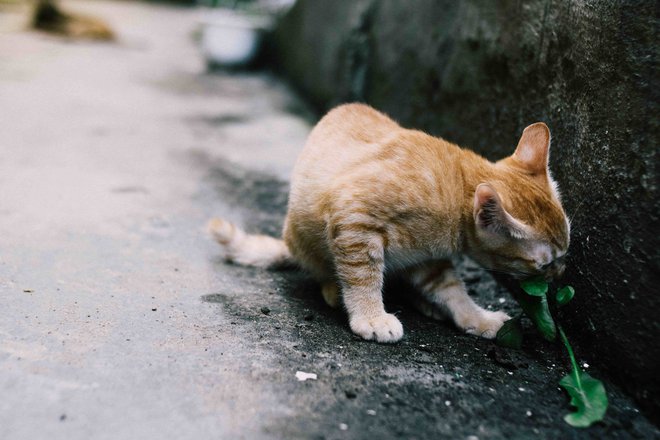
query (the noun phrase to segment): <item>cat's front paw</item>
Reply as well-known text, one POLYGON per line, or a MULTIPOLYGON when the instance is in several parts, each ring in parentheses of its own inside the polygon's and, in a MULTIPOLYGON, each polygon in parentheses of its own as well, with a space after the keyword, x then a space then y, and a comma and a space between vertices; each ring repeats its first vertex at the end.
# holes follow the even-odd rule
POLYGON ((383 314, 375 317, 370 317, 358 316, 350 319, 350 328, 354 333, 367 340, 375 340, 378 342, 395 342, 401 339, 403 335, 403 328, 401 322, 392 314, 383 314))
POLYGON ((491 311, 479 309, 463 316, 456 317, 456 325, 468 334, 479 336, 488 339, 492 339, 496 337, 497 333, 506 320, 512 319, 505 313, 500 311, 491 311))

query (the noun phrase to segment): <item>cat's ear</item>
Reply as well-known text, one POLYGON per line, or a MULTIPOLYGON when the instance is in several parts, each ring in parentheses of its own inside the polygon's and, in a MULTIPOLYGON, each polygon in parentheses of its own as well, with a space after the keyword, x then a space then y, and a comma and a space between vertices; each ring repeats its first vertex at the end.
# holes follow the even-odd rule
POLYGON ((517 147, 513 155, 517 162, 533 175, 543 175, 547 174, 551 136, 550 131, 546 124, 542 122, 537 122, 525 128, 522 134, 517 147))
POLYGON ((517 238, 526 238, 528 235, 527 227, 521 222, 517 220, 504 209, 502 202, 496 190, 490 185, 486 183, 480 183, 475 190, 473 212, 475 224, 478 230, 493 235, 517 238))

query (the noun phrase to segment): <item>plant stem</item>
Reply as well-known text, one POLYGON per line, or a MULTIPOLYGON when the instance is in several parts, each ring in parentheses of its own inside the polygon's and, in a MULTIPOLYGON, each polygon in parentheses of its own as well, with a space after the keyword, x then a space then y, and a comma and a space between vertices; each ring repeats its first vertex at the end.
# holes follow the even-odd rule
POLYGON ((580 370, 579 366, 578 366, 571 346, 565 334, 561 325, 557 325, 561 339, 566 348, 568 352, 572 367, 572 374, 579 389, 582 389, 581 379, 579 374, 580 370))

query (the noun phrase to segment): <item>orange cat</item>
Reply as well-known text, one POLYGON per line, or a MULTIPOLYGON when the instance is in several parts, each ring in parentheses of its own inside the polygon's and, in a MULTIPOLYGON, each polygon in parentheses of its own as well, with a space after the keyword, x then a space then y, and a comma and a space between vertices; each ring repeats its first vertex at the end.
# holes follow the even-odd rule
POLYGON ((249 235, 230 223, 220 219, 211 220, 210 231, 225 250, 227 258, 240 264, 266 267, 292 261, 311 272, 321 282, 323 298, 330 306, 337 306, 341 298, 349 316, 350 329, 361 337, 382 342, 395 342, 403 336, 400 320, 385 311, 382 299, 383 278, 386 271, 398 271, 405 274, 424 299, 415 303, 421 311, 431 317, 445 311, 464 332, 492 339, 508 317, 505 313, 487 311, 474 303, 455 274, 449 256, 460 253, 466 254, 485 267, 523 277, 540 274, 550 277, 560 275, 563 270, 563 259, 569 244, 570 225, 561 205, 557 188, 548 171, 550 132, 545 124, 537 123, 525 128, 514 155, 493 163, 472 152, 419 131, 406 129, 367 105, 349 104, 332 109, 314 128, 294 168, 283 241, 263 235, 249 235))

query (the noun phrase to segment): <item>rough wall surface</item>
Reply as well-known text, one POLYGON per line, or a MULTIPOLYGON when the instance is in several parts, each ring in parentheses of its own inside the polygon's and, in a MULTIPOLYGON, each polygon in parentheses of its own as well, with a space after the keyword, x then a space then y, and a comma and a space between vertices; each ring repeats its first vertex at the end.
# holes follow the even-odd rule
POLYGON ((276 29, 274 40, 280 69, 322 110, 344 101, 362 100, 386 112, 406 126, 424 129, 495 159, 511 153, 523 128, 532 122, 546 121, 553 133, 551 167, 564 195, 564 205, 573 222, 569 269, 563 281, 576 287, 577 296, 562 318, 579 352, 631 393, 651 414, 659 414, 660 320, 657 316, 660 306, 657 146, 658 133, 657 4, 652 1, 623 2, 481 1, 348 1, 300 0, 276 29))

